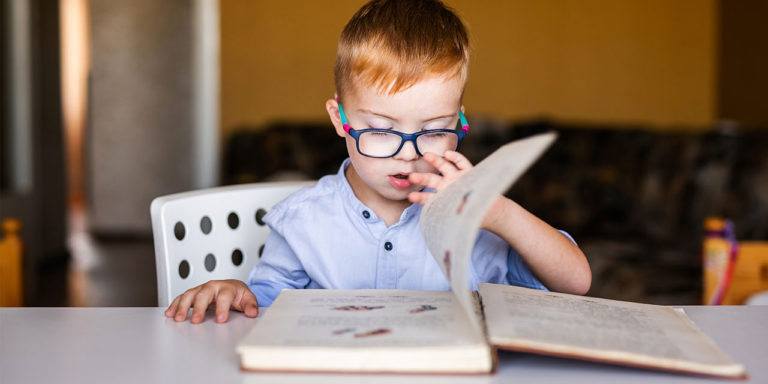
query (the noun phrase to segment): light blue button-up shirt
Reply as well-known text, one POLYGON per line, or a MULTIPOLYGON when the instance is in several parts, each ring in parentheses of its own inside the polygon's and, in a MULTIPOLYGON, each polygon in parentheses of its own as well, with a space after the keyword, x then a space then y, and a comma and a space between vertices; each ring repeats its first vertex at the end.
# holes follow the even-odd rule
MULTIPOLYGON (((419 217, 423 206, 414 204, 405 209, 398 222, 388 227, 376 214, 357 199, 343 173, 350 163, 348 158, 336 174, 322 177, 316 185, 302 189, 273 207, 263 219, 272 230, 266 243, 262 259, 253 269, 247 284, 256 296, 260 306, 270 306, 282 289, 320 288, 325 289, 397 289, 450 290, 449 283, 429 251, 419 228, 419 217)), ((469 289, 476 289, 480 282, 508 284, 546 290, 545 286, 533 275, 518 253, 502 239, 490 232, 481 229, 472 252, 472 264, 469 269, 469 289)))

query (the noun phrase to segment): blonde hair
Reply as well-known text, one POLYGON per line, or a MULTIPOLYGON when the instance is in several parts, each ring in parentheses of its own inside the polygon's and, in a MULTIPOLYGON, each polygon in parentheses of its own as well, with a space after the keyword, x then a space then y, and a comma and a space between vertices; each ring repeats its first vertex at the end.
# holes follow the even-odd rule
POLYGON ((335 84, 340 96, 353 89, 356 81, 365 86, 375 86, 380 93, 393 94, 406 89, 428 76, 440 75, 452 78, 459 75, 462 82, 466 81, 469 58, 469 41, 465 26, 455 13, 438 0, 373 0, 363 6, 346 25, 340 37, 334 71, 335 84))

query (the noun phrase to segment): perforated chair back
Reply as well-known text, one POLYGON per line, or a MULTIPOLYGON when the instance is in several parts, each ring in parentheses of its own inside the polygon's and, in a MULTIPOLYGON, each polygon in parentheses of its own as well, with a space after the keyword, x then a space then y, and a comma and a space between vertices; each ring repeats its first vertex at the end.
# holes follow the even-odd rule
POLYGON ((273 205, 303 187, 312 186, 315 182, 278 182, 274 183, 258 183, 214 188, 168 195, 154 199, 150 206, 155 250, 158 288, 158 305, 162 307, 168 306, 173 298, 191 288, 211 280, 226 279, 247 280, 251 269, 258 263, 270 229, 263 223, 262 218, 273 205))

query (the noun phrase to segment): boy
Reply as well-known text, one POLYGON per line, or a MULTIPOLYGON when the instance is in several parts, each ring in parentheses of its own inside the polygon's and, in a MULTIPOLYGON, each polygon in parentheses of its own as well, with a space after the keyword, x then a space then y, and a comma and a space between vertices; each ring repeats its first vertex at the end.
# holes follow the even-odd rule
MULTIPOLYGON (((454 128, 463 117, 462 96, 467 75, 469 51, 466 30, 458 17, 438 1, 375 0, 363 6, 347 24, 340 39, 335 68, 336 98, 327 101, 325 106, 338 135, 345 138, 349 155, 337 174, 321 178, 315 186, 301 190, 274 207, 264 219, 272 230, 261 261, 253 270, 247 284, 237 280, 211 281, 176 297, 164 314, 182 322, 192 307, 191 323, 202 322, 208 306, 215 302, 217 322, 226 322, 230 308, 244 312, 246 316, 256 317, 259 305, 269 306, 282 289, 320 288, 337 289, 449 289, 448 283, 427 248, 418 226, 421 208, 433 192, 442 189, 472 167, 469 161, 455 150, 466 132, 454 128)), ((485 218, 473 250, 470 281, 474 289, 479 282, 506 283, 584 295, 591 282, 591 273, 585 257, 572 240, 501 195, 485 218)))

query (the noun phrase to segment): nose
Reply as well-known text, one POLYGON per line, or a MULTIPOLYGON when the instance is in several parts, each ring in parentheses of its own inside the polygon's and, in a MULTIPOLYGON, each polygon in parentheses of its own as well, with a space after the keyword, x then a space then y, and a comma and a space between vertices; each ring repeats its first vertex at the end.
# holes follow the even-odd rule
POLYGON ((399 152, 394 156, 395 159, 409 161, 418 159, 419 157, 418 153, 416 149, 416 145, 415 140, 407 140, 403 145, 399 152))

